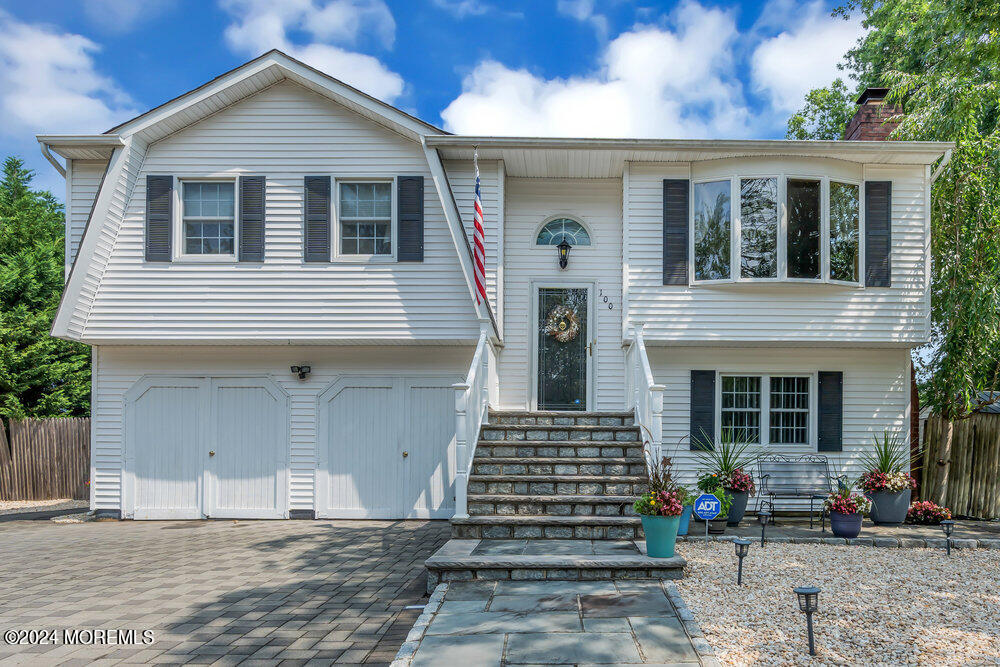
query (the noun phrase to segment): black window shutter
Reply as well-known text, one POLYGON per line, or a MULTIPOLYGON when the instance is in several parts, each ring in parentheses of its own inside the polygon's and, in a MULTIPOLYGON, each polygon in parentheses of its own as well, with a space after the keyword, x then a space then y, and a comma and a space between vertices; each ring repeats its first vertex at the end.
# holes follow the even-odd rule
POLYGON ((688 239, 689 217, 689 181, 685 179, 663 179, 663 285, 687 285, 689 281, 688 274, 688 239))
POLYGON ((254 262, 264 261, 265 220, 265 176, 241 176, 239 180, 240 202, 239 212, 240 218, 239 261, 254 262))
POLYGON ((304 191, 305 195, 304 208, 304 262, 329 262, 331 257, 331 178, 327 176, 305 176, 304 181, 304 191))
POLYGON ((173 177, 168 175, 147 175, 146 182, 146 218, 145 241, 145 260, 151 262, 170 262, 172 258, 172 225, 173 177))
POLYGON ((713 450, 715 422, 715 393, 716 372, 712 370, 691 370, 690 408, 690 434, 689 439, 691 450, 713 450))
POLYGON ((420 176, 397 176, 398 238, 399 246, 397 256, 398 261, 409 261, 422 262, 424 258, 424 178, 420 176))
POLYGON ((865 181, 865 285, 872 287, 889 287, 891 283, 891 197, 892 185, 891 181, 865 181))
POLYGON ((842 428, 843 422, 843 372, 818 372, 818 451, 833 452, 842 451, 843 447, 842 428))

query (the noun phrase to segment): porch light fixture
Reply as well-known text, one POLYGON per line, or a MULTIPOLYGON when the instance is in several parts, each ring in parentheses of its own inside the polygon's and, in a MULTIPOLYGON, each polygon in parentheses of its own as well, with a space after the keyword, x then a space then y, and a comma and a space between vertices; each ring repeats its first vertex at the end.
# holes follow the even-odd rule
POLYGON ((817 587, 797 587, 792 590, 797 594, 800 611, 806 614, 808 635, 809 655, 816 656, 815 649, 812 615, 818 608, 818 596, 821 590, 817 587))
POLYGON ((311 372, 311 366, 307 365, 303 365, 299 366, 291 366, 290 369, 291 373, 296 374, 300 380, 304 380, 311 372))
POLYGON ((946 536, 946 552, 950 557, 951 546, 952 540, 951 536, 954 529, 954 520, 941 520, 941 526, 946 536))
POLYGON ((771 513, 766 511, 760 511, 757 515, 758 520, 761 526, 761 547, 765 546, 765 536, 766 526, 769 522, 771 518, 771 513))
POLYGON ((568 243, 564 237, 560 243, 556 247, 558 252, 559 264, 560 269, 566 269, 568 265, 568 258, 569 252, 572 246, 568 243))
POLYGON ((749 540, 741 539, 734 540, 736 553, 739 562, 738 567, 738 586, 742 586, 742 580, 743 560, 747 555, 749 550, 750 542, 749 540))

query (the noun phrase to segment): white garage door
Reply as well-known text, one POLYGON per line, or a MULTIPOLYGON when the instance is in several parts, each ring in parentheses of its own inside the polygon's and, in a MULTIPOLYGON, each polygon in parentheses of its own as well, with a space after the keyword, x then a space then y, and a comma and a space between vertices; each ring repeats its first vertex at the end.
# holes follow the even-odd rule
POLYGON ((337 381, 319 397, 319 427, 316 516, 340 518, 449 518, 454 512, 455 429, 453 377, 345 377, 337 381))
MULTIPOLYGON (((131 495, 133 514, 135 519, 212 518, 279 518, 287 515, 288 404, 286 394, 268 378, 148 378, 132 389, 126 397, 126 496, 131 495)), ((127 514, 130 503, 126 497, 124 506, 127 514)))

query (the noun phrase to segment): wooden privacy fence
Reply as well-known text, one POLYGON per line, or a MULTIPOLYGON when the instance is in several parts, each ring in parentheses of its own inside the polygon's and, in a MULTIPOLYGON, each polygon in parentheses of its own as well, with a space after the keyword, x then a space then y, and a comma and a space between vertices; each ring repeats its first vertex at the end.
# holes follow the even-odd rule
POLYGON ((90 418, 51 418, 44 419, 10 420, 9 433, 0 420, 0 500, 40 500, 66 498, 89 500, 90 440, 90 418))
MULTIPOLYGON (((966 419, 955 421, 954 426, 947 491, 943 504, 952 510, 954 515, 983 519, 1000 518, 1000 414, 987 414, 977 413, 966 419)), ((945 422, 940 417, 932 416, 927 419, 924 431, 923 471, 920 498, 929 499, 934 498, 938 461, 941 457, 945 422)))

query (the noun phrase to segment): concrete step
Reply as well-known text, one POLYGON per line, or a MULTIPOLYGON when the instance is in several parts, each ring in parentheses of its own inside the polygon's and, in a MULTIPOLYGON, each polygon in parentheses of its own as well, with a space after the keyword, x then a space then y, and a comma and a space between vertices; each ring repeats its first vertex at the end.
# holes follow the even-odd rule
POLYGON ((644 460, 639 457, 549 457, 516 456, 510 457, 482 457, 477 456, 473 465, 473 474, 522 474, 545 475, 644 475, 646 470, 644 460))
POLYGON ((539 495, 517 496, 497 494, 469 494, 468 499, 468 511, 469 515, 484 516, 498 515, 506 516, 633 516, 632 505, 636 499, 632 496, 539 495))
POLYGON ((491 458, 532 457, 557 458, 637 458, 641 460, 643 454, 642 443, 638 439, 631 441, 605 442, 558 440, 526 440, 514 442, 510 441, 500 442, 479 440, 475 452, 475 461, 491 458))
POLYGON ((603 543, 586 539, 574 540, 523 540, 451 539, 424 562, 428 572, 427 589, 429 593, 440 582, 517 580, 590 581, 621 579, 677 579, 683 577, 686 561, 680 554, 670 558, 649 558, 642 540, 623 540, 603 543))
POLYGON ((591 425, 582 425, 578 424, 557 426, 488 424, 481 427, 480 442, 556 440, 614 442, 641 442, 638 428, 633 426, 591 425))
POLYGON ((523 516, 490 515, 451 519, 452 536, 456 538, 519 539, 587 539, 598 540, 637 539, 642 538, 641 519, 637 516, 565 516, 545 515, 523 516))
POLYGON ((476 493, 480 488, 484 493, 513 495, 599 495, 629 496, 644 493, 646 489, 646 478, 642 476, 542 475, 506 475, 502 474, 490 475, 475 474, 469 476, 469 485, 482 482, 483 486, 475 485, 476 493))
POLYGON ((632 412, 587 412, 565 411, 494 411, 490 410, 488 421, 492 424, 515 425, 550 425, 554 426, 575 425, 632 426, 635 421, 632 412))

